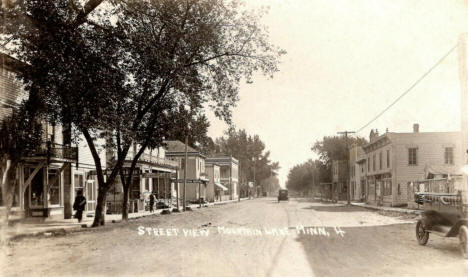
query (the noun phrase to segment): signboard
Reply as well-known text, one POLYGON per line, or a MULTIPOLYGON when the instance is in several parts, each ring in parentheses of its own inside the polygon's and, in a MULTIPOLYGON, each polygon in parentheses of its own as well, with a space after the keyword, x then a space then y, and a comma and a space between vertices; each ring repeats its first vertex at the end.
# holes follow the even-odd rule
POLYGON ((169 173, 143 173, 142 176, 144 178, 175 178, 175 174, 169 173))
MULTIPOLYGON (((186 183, 200 183, 203 181, 199 179, 188 179, 187 178, 186 183)), ((184 179, 172 179, 172 181, 180 183, 184 183, 184 179)))

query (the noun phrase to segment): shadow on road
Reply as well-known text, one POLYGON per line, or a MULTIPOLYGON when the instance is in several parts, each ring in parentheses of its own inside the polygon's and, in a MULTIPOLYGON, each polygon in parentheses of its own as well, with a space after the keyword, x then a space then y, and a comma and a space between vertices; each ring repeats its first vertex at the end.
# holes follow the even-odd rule
POLYGON ((322 212, 372 212, 364 208, 353 206, 335 206, 337 205, 331 206, 315 206, 311 205, 313 206, 304 207, 303 209, 309 209, 322 212))
POLYGON ((427 246, 420 246, 416 241, 414 233, 415 224, 398 224, 398 225, 340 228, 346 232, 342 238, 332 229, 326 229, 330 233, 330 237, 304 234, 300 234, 296 240, 302 245, 310 265, 314 272, 316 277, 327 276, 405 276, 410 272, 414 272, 417 277, 418 269, 448 265, 463 266, 463 260, 459 254, 456 240, 450 240, 439 238, 431 238, 427 246))

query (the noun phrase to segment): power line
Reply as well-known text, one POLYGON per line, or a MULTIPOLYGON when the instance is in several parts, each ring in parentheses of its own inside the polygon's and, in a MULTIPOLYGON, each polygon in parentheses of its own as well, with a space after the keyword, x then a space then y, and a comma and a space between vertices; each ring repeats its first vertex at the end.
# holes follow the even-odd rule
POLYGON ((457 48, 457 44, 454 46, 427 71, 418 79, 405 91, 395 100, 388 106, 370 121, 362 127, 357 130, 356 133, 358 133, 367 127, 381 116, 395 104, 407 94, 415 87, 428 75, 439 65, 441 64, 443 60, 457 48))

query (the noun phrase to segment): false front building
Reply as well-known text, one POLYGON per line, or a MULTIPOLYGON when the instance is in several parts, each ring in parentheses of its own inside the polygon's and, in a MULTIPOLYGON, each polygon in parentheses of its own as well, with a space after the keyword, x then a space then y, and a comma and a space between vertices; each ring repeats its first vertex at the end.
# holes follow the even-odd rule
POLYGON ((424 179, 429 175, 435 175, 440 172, 430 171, 435 168, 439 169, 443 167, 446 175, 457 174, 462 163, 461 140, 461 132, 419 132, 419 124, 414 124, 412 133, 399 133, 387 132, 379 136, 377 132, 371 131, 370 136, 370 142, 362 147, 366 156, 367 176, 366 201, 372 204, 378 204, 392 206, 406 205, 408 200, 412 199, 412 189, 410 189, 412 182, 424 179))
POLYGON ((185 190, 187 202, 198 203, 198 201, 207 199, 207 187, 208 179, 205 170, 205 156, 199 151, 187 145, 187 162, 185 162, 185 144, 179 141, 165 141, 167 146, 166 157, 175 161, 180 165, 180 169, 178 173, 177 181, 179 190, 179 196, 182 200, 184 196, 183 182, 184 184, 184 172, 186 171, 185 179, 186 185, 185 190))

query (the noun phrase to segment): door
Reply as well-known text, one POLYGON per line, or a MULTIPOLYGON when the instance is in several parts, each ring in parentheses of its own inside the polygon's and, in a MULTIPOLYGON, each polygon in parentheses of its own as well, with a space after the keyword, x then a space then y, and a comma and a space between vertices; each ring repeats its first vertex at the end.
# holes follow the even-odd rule
POLYGON ((95 211, 96 207, 97 197, 96 183, 94 179, 88 179, 86 182, 86 196, 85 196, 87 200, 87 211, 95 211))

